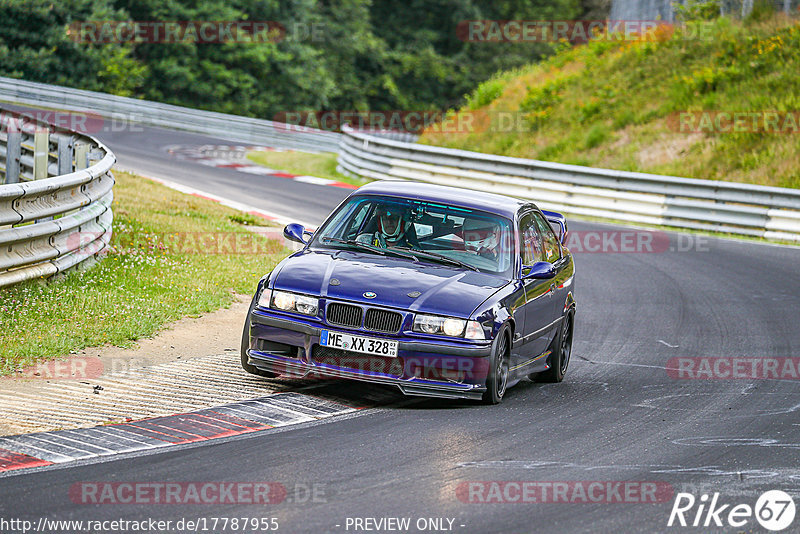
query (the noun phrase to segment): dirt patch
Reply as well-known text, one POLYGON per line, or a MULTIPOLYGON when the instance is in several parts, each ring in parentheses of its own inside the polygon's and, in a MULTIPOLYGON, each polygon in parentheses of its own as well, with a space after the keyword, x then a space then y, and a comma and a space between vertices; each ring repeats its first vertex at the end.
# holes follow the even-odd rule
POLYGON ((649 145, 643 148, 636 154, 636 158, 641 167, 645 169, 654 167, 670 163, 687 154, 690 148, 697 143, 702 141, 704 136, 700 133, 694 133, 686 135, 679 135, 675 134, 665 135, 649 145))
POLYGON ((116 347, 103 347, 98 350, 86 349, 80 352, 90 355, 97 355, 103 360, 113 361, 117 360, 136 362, 137 359, 146 358, 149 364, 158 364, 176 360, 217 354, 227 351, 239 351, 242 331, 251 296, 235 295, 235 300, 229 308, 215 311, 197 318, 184 318, 168 325, 167 328, 152 338, 139 340, 135 348, 127 349, 116 347))

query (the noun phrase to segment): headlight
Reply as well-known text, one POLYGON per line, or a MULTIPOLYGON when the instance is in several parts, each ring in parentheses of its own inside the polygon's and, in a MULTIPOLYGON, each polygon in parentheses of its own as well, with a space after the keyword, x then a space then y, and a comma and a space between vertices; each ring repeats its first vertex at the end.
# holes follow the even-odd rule
POLYGON ((295 306, 298 312, 303 314, 310 315, 317 315, 318 309, 318 299, 306 296, 298 295, 295 300, 295 306))
POLYGON ((442 330, 444 334, 449 336, 456 337, 461 335, 464 331, 465 321, 457 319, 449 318, 445 319, 442 325, 442 330))
POLYGON ((463 337, 464 332, 467 321, 461 319, 444 317, 429 315, 416 315, 413 327, 413 331, 429 334, 439 334, 451 337, 463 337))
POLYGON ((440 332, 443 321, 443 318, 429 315, 416 315, 413 330, 416 331, 429 334, 436 334, 440 332))
POLYGON ((318 299, 313 297, 305 296, 283 291, 272 291, 272 305, 271 307, 286 311, 301 313, 301 314, 314 316, 318 314, 318 299))
POLYGON ((273 304, 276 308, 287 311, 294 311, 295 307, 295 296, 291 293, 275 291, 273 294, 273 304))

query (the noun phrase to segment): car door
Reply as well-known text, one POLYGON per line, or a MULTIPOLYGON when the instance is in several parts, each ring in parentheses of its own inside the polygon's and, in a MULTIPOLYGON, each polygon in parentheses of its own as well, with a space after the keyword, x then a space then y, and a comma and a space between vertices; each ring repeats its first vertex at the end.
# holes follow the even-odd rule
MULTIPOLYGON (((551 338, 548 328, 553 320, 552 280, 527 278, 521 280, 525 295, 524 314, 524 329, 518 329, 515 335, 515 344, 520 346, 519 353, 522 360, 515 365, 524 365, 545 351, 551 338)), ((529 266, 539 261, 545 261, 545 250, 544 237, 535 216, 539 215, 534 211, 527 211, 519 220, 519 236, 521 259, 521 266, 529 266)), ((528 271, 522 268, 521 277, 528 271)))
MULTIPOLYGON (((551 323, 559 320, 562 314, 567 290, 565 286, 565 282, 571 273, 572 269, 567 269, 569 259, 562 248, 561 244, 552 227, 540 213, 536 212, 533 217, 542 236, 544 261, 551 263, 555 267, 556 273, 555 277, 549 281, 550 295, 552 304, 551 317, 551 323)), ((557 334, 560 323, 556 322, 546 336, 550 339, 557 334)))

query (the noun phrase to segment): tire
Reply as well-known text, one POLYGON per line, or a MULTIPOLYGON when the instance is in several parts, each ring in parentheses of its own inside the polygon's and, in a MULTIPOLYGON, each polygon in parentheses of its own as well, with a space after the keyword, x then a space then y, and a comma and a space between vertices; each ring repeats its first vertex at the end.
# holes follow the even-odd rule
POLYGON ((574 313, 570 310, 566 314, 557 338, 558 341, 552 353, 551 360, 551 366, 548 370, 531 377, 535 382, 557 383, 562 381, 566 373, 571 355, 574 326, 574 313))
POLYGON ((499 404, 502 400, 507 388, 509 375, 509 357, 510 351, 509 330, 507 326, 504 326, 497 335, 495 341, 490 359, 490 366, 486 382, 487 390, 483 395, 483 402, 486 404, 499 404))
POLYGON ((247 351, 249 347, 249 336, 251 323, 250 318, 251 313, 255 307, 256 301, 256 297, 254 296, 248 311, 243 330, 240 350, 241 366, 247 372, 251 374, 267 378, 274 378, 280 375, 262 370, 248 363, 248 358, 247 351))

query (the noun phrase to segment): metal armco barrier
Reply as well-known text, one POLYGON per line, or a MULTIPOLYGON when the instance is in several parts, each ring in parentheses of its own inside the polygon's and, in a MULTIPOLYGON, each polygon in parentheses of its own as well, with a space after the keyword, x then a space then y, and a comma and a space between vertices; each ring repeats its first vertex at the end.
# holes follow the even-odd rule
POLYGON ((98 116, 123 124, 132 123, 210 135, 228 140, 267 145, 278 148, 296 149, 312 152, 336 152, 341 134, 312 128, 195 109, 58 86, 0 77, 0 100, 23 105, 53 107, 58 109, 98 116))
POLYGON ((46 278, 80 265, 85 266, 93 263, 106 248, 111 238, 113 188, 114 180, 110 170, 115 161, 115 155, 101 143, 92 137, 57 128, 23 115, 14 114, 0 109, 0 287, 35 278, 46 278))
POLYGON ((800 190, 717 181, 683 178, 585 167, 494 155, 409 143, 361 133, 345 127, 340 146, 338 165, 340 172, 375 179, 398 179, 415 180, 503 194, 533 200, 542 208, 578 215, 690 229, 714 231, 779 240, 800 241, 800 190))

